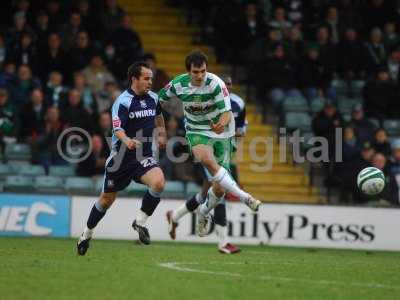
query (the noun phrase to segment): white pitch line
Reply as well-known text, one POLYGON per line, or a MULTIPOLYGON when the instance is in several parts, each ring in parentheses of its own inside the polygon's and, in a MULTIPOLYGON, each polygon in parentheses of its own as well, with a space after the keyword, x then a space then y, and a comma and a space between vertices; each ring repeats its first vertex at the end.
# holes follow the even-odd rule
POLYGON ((242 275, 241 274, 226 272, 217 272, 204 270, 200 270, 182 267, 177 266, 180 264, 183 265, 198 264, 196 263, 184 263, 172 262, 168 262, 166 263, 159 263, 159 266, 170 269, 178 271, 190 272, 208 274, 215 275, 230 276, 239 277, 242 275))
MULTIPOLYGON (((261 275, 256 277, 264 280, 270 280, 292 282, 301 282, 309 284, 328 285, 336 285, 351 286, 367 288, 371 288, 394 289, 399 290, 400 286, 393 286, 377 283, 370 283, 348 282, 343 282, 331 280, 318 280, 306 279, 290 277, 270 276, 270 275, 265 276, 261 275)), ((182 272, 188 272, 205 274, 227 276, 233 277, 237 277, 250 276, 248 275, 243 275, 239 273, 222 272, 216 271, 194 269, 189 267, 184 267, 181 265, 200 265, 200 263, 192 262, 166 262, 164 263, 159 263, 158 265, 164 268, 182 272)), ((226 263, 222 262, 210 262, 207 264, 215 264, 236 265, 245 264, 238 262, 230 262, 226 263)), ((265 263, 256 263, 259 264, 267 264, 265 263)))

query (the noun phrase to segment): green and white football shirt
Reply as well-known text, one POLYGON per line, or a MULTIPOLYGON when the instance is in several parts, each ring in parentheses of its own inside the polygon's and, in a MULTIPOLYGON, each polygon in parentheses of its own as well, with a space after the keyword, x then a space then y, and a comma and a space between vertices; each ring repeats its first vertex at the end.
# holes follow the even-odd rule
POLYGON ((234 136, 234 119, 232 115, 230 122, 223 133, 217 134, 212 131, 210 125, 210 121, 217 123, 221 114, 227 111, 231 111, 231 105, 228 91, 223 81, 217 75, 210 73, 206 74, 205 80, 201 86, 192 86, 190 75, 186 73, 176 77, 159 92, 159 101, 167 101, 172 98, 177 97, 182 102, 184 114, 186 133, 204 135, 213 138, 228 138, 234 136))

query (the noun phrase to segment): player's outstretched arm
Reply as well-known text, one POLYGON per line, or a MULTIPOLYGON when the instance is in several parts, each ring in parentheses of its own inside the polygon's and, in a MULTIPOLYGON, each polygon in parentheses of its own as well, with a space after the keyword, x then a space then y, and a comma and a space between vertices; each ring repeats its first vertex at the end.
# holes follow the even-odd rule
POLYGON ((158 145, 160 149, 165 149, 167 141, 167 136, 165 126, 165 122, 162 114, 159 114, 161 115, 156 116, 155 120, 156 132, 156 137, 158 145))

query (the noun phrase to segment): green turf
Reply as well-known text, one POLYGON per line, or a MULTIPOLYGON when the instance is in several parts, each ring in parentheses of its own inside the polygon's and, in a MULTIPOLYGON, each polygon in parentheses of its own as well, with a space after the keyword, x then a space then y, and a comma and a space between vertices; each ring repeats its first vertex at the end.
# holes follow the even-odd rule
POLYGON ((400 253, 328 250, 319 250, 266 247, 242 247, 243 251, 240 255, 227 256, 217 253, 215 245, 180 244, 176 243, 158 243, 148 246, 140 246, 128 241, 93 241, 88 253, 85 257, 78 257, 75 253, 75 241, 67 239, 15 238, 0 238, 0 299, 155 299, 159 300, 180 299, 188 300, 197 299, 325 299, 400 299, 400 253), (165 266, 179 269, 170 269, 165 266))

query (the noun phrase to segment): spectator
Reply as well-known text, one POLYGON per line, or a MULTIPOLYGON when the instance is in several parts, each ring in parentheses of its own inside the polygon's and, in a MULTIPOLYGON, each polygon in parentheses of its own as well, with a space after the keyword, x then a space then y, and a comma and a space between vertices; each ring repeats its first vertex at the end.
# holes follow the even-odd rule
POLYGON ((4 35, 0 33, 0 69, 2 69, 7 57, 8 52, 7 49, 6 44, 5 37, 4 35))
POLYGON ((246 44, 247 45, 254 41, 258 38, 263 35, 266 29, 266 26, 261 16, 259 6, 255 3, 250 2, 245 4, 244 15, 240 17, 237 25, 238 33, 243 34, 241 36, 246 44))
POLYGON ((61 47, 61 41, 60 36, 56 33, 51 33, 48 38, 48 46, 41 51, 39 58, 41 65, 39 70, 39 74, 42 81, 46 81, 50 72, 55 71, 59 71, 64 74, 67 69, 67 63, 68 65, 67 58, 65 53, 61 47))
POLYGON ((396 23, 393 21, 389 22, 387 22, 384 27, 384 44, 387 50, 389 50, 394 47, 399 45, 400 41, 400 36, 397 34, 396 23))
POLYGON ((106 82, 103 89, 97 93, 96 98, 95 98, 97 102, 97 108, 99 112, 108 111, 109 111, 111 106, 113 102, 112 98, 114 93, 120 93, 120 91, 115 81, 109 81, 107 82, 106 82))
POLYGON ((360 8, 353 2, 355 1, 347 0, 341 0, 338 5, 340 17, 342 22, 343 22, 345 28, 353 28, 358 31, 362 28, 362 19, 360 13, 360 8))
POLYGON ((382 205, 393 205, 397 206, 400 204, 399 199, 399 187, 395 177, 390 173, 389 169, 389 165, 387 162, 387 158, 381 153, 375 153, 372 159, 372 166, 379 169, 384 173, 386 181, 385 188, 377 197, 379 201, 378 203, 382 205))
POLYGON ((317 45, 308 45, 306 52, 306 56, 304 57, 299 65, 299 71, 298 81, 306 96, 310 99, 318 97, 327 97, 333 99, 335 98, 335 92, 330 86, 332 75, 330 70, 325 67, 327 66, 323 64, 320 58, 319 49, 317 45))
POLYGON ((67 89, 63 84, 63 76, 60 72, 56 71, 52 71, 49 76, 49 79, 46 86, 45 91, 46 101, 50 106, 54 106, 59 107, 62 102, 63 102, 65 98, 67 93, 67 89))
POLYGON ((362 143, 369 141, 371 142, 373 140, 374 130, 375 132, 374 126, 370 121, 366 119, 364 115, 364 111, 361 104, 358 104, 353 107, 351 114, 351 118, 350 122, 354 128, 357 139, 362 143))
POLYGON ((290 22, 286 20, 286 12, 284 7, 280 6, 279 6, 275 9, 274 13, 274 17, 268 24, 269 27, 275 29, 279 30, 279 31, 283 37, 287 37, 289 36, 289 32, 292 26, 290 22))
POLYGON ((156 93, 167 84, 170 80, 169 76, 167 74, 164 70, 157 67, 157 61, 153 53, 147 53, 143 56, 143 60, 147 62, 149 65, 153 73, 152 87, 152 91, 156 92, 156 93))
POLYGON ((23 12, 18 12, 14 14, 14 27, 10 28, 8 31, 7 37, 8 45, 11 47, 13 47, 20 41, 22 33, 26 32, 34 36, 34 33, 31 27, 27 24, 26 19, 26 18, 23 12))
MULTIPOLYGON (((372 146, 370 142, 366 142, 362 145, 361 152, 361 157, 357 160, 354 161, 354 166, 351 172, 351 175, 354 180, 353 183, 355 187, 356 182, 356 180, 358 173, 362 170, 367 167, 371 167, 372 165, 372 160, 375 154, 375 151, 372 146)), ((353 193, 353 198, 354 202, 358 204, 362 204, 367 203, 369 199, 363 194, 362 194, 358 188, 354 188, 353 193)))
MULTIPOLYGON (((49 167, 52 165, 65 165, 66 163, 64 159, 60 156, 60 152, 58 146, 58 141, 59 137, 65 128, 60 120, 60 110, 56 107, 50 107, 47 111, 45 116, 45 120, 44 131, 32 142, 32 147, 34 162, 42 165, 45 169, 46 173, 48 173, 49 167)), ((65 149, 63 147, 62 151, 65 153, 65 149)))
MULTIPOLYGON (((281 104, 280 103, 285 96, 293 96, 295 95, 299 96, 300 94, 299 90, 294 90, 295 86, 294 73, 294 67, 287 57, 282 45, 278 44, 280 45, 276 45, 273 56, 260 66, 259 74, 263 74, 263 76, 260 76, 261 80, 260 84, 261 88, 259 88, 261 91, 265 88, 270 91, 270 98, 273 105, 277 107, 281 104)), ((263 94, 265 93, 261 92, 263 94)))
POLYGON ((321 112, 316 115, 312 121, 312 128, 314 135, 319 137, 323 137, 327 140, 328 144, 329 158, 335 157, 335 145, 336 129, 343 127, 343 120, 341 114, 337 110, 335 106, 329 100, 325 104, 324 108, 321 112))
POLYGON ((98 93, 103 88, 105 83, 111 81, 115 81, 114 77, 104 65, 104 61, 100 54, 94 54, 91 59, 90 65, 85 68, 82 72, 86 79, 88 85, 94 94, 98 93))
POLYGON ((332 80, 333 77, 336 70, 337 62, 337 47, 330 42, 330 38, 329 29, 325 26, 320 26, 317 31, 317 37, 316 42, 319 49, 319 59, 324 70, 325 75, 327 79, 332 80))
POLYGON ((399 75, 400 63, 400 45, 396 47, 391 49, 388 60, 387 61, 387 66, 389 74, 391 81, 397 84, 399 83, 400 79, 399 75))
POLYGON ((79 0, 76 7, 77 11, 81 16, 82 22, 82 26, 91 34, 92 38, 96 40, 100 40, 102 34, 101 29, 101 24, 99 20, 96 16, 94 7, 91 7, 90 1, 86 0, 79 0))
POLYGON ((247 52, 246 59, 247 64, 249 65, 248 78, 249 81, 255 81, 253 80, 261 76, 258 73, 258 69, 261 63, 265 62, 266 60, 270 58, 271 54, 273 51, 272 47, 281 43, 282 41, 282 37, 278 30, 269 29, 266 33, 251 44, 247 52), (256 72, 253 71, 256 70, 256 72))
POLYGON ((117 0, 106 0, 105 2, 105 6, 99 16, 100 20, 101 20, 102 28, 106 34, 107 35, 114 31, 118 26, 120 23, 121 18, 125 15, 125 13, 123 9, 117 4, 117 0))
POLYGON ((329 6, 327 10, 326 16, 325 20, 324 25, 328 27, 330 31, 330 42, 333 44, 338 44, 343 34, 345 28, 344 25, 339 18, 339 14, 338 10, 336 6, 329 6))
POLYGON ((388 21, 386 20, 391 20, 395 19, 395 14, 394 1, 375 0, 371 0, 364 4, 363 7, 362 13, 363 19, 363 23, 367 34, 373 28, 381 27, 388 21))
POLYGON ((0 87, 0 154, 3 153, 5 145, 9 142, 15 142, 17 134, 17 120, 15 112, 11 105, 9 105, 8 100, 8 93, 6 89, 0 87))
POLYGON ((292 61, 297 61, 303 56, 304 50, 304 42, 302 37, 302 33, 299 27, 292 27, 290 30, 288 38, 284 42, 284 47, 289 59, 292 61))
POLYGON ((121 79, 125 77, 126 69, 126 65, 129 65, 143 56, 143 51, 141 41, 139 35, 132 29, 130 16, 124 15, 120 20, 119 26, 112 32, 109 41, 110 45, 111 43, 115 49, 115 56, 117 60, 116 65, 116 71, 117 77, 121 79))
POLYGON ((20 138, 24 141, 31 143, 32 141, 36 140, 38 136, 44 133, 45 129, 45 122, 46 106, 44 101, 44 97, 43 92, 37 88, 33 90, 32 89, 30 101, 28 102, 22 107, 20 115, 21 126, 20 133, 20 138))
POLYGON ((10 53, 8 60, 12 61, 18 66, 23 64, 29 66, 34 73, 37 67, 37 52, 32 40, 32 36, 27 32, 21 33, 19 42, 16 44, 10 53))
POLYGON ((89 65, 91 59, 94 53, 94 49, 91 45, 90 39, 88 33, 85 31, 80 31, 76 36, 75 43, 71 50, 68 52, 70 75, 77 71, 81 71, 82 70, 89 65))
POLYGON ((49 23, 49 18, 45 11, 39 11, 39 13, 37 14, 35 26, 35 31, 37 38, 36 44, 38 49, 44 49, 46 46, 50 32, 49 23))
POLYGON ((103 150, 106 154, 106 156, 109 156, 112 145, 112 132, 113 130, 112 125, 111 114, 109 111, 105 111, 100 114, 98 121, 98 125, 97 134, 102 137, 103 150))
POLYGON ((364 77, 365 73, 365 65, 364 58, 362 54, 364 50, 363 44, 359 40, 357 31, 353 28, 346 28, 343 40, 339 43, 338 48, 338 70, 340 75, 344 78, 348 80, 359 79, 364 77))
POLYGON ((83 106, 87 111, 91 115, 95 118, 97 117, 97 114, 99 110, 97 104, 98 103, 96 97, 92 91, 87 85, 85 76, 80 72, 75 72, 74 75, 73 84, 73 88, 77 90, 81 93, 82 97, 83 106))
MULTIPOLYGON (((287 14, 288 21, 294 25, 300 25, 303 23, 305 15, 304 13, 305 3, 302 2, 304 1, 298 0, 286 0, 288 1, 284 1, 285 7, 287 14)), ((264 1, 267 2, 269 1, 264 1)))
POLYGON ((105 163, 108 156, 107 151, 104 147, 101 136, 97 135, 93 135, 91 141, 91 152, 88 158, 78 164, 77 169, 77 175, 82 176, 90 177, 92 176, 104 174, 105 163))
POLYGON ((70 15, 68 24, 64 24, 61 29, 60 33, 62 40, 62 47, 66 53, 67 52, 72 46, 77 37, 78 33, 79 32, 83 30, 82 22, 81 17, 79 13, 75 11, 73 11, 70 15))
POLYGON ((390 165, 390 173, 395 177, 398 184, 399 186, 400 184, 400 139, 395 139, 392 143, 391 147, 392 151, 391 150, 390 165))
POLYGON ((65 15, 62 11, 61 8, 61 4, 59 0, 49 0, 47 3, 46 9, 49 19, 49 27, 56 32, 58 32, 61 27, 65 22, 65 15))
POLYGON ((93 127, 92 120, 88 112, 83 106, 81 99, 82 95, 79 91, 75 89, 71 89, 68 94, 68 101, 66 105, 62 111, 61 110, 62 116, 62 120, 64 124, 68 127, 78 127, 83 129, 90 133, 93 131, 93 127))
POLYGON ((104 111, 100 114, 99 121, 99 133, 106 137, 111 137, 112 135, 112 125, 111 116, 110 112, 106 111, 104 111))
POLYGON ((338 182, 341 188, 340 201, 344 203, 347 203, 353 200, 348 198, 356 193, 356 181, 357 175, 354 162, 360 160, 360 156, 361 148, 362 144, 357 140, 353 127, 349 126, 345 126, 343 133, 342 154, 343 162, 335 162, 333 172, 334 180, 338 182))
POLYGON ((11 87, 15 82, 17 77, 16 76, 16 68, 15 63, 11 62, 6 62, 8 63, 5 63, 3 70, 0 74, 0 87, 10 89, 11 87))
POLYGON ((207 39, 211 42, 215 49, 216 57, 218 63, 225 59, 226 59, 226 54, 228 50, 226 46, 230 40, 230 32, 228 28, 232 28, 232 24, 236 21, 236 16, 240 8, 240 4, 237 2, 230 3, 233 5, 228 5, 224 2, 220 2, 216 4, 212 10, 209 10, 209 14, 208 19, 204 27, 205 34, 207 39))
POLYGON ((375 153, 375 151, 370 142, 364 142, 362 145, 361 152, 361 156, 360 160, 356 162, 356 169, 354 174, 358 174, 361 170, 367 167, 370 167, 372 163, 372 159, 375 153))
POLYGON ((343 131, 343 162, 347 163, 351 162, 351 163, 360 158, 362 143, 357 139, 354 128, 350 126, 346 126, 343 131))
POLYGON ((386 158, 390 157, 391 153, 392 152, 390 143, 386 132, 384 128, 380 128, 375 131, 374 141, 373 139, 372 146, 376 153, 382 153, 386 158))
POLYGON ((366 67, 369 74, 376 71, 378 67, 384 64, 387 56, 386 52, 385 47, 382 41, 382 33, 379 28, 375 28, 371 30, 370 37, 370 41, 365 44, 366 52, 366 67))
POLYGON ((17 3, 13 3, 15 6, 15 12, 18 13, 22 14, 26 19, 28 22, 32 20, 31 15, 30 5, 30 1, 26 0, 19 0, 15 2, 17 3))
POLYGON ((21 65, 18 69, 18 73, 17 78, 15 82, 11 83, 10 90, 11 99, 11 103, 17 110, 21 106, 28 101, 31 90, 40 87, 40 81, 32 76, 32 71, 28 65, 21 65))
POLYGON ((366 116, 371 118, 375 118, 379 119, 381 124, 382 124, 384 118, 391 116, 396 117, 399 111, 398 104, 398 86, 390 80, 388 71, 386 67, 380 67, 377 72, 375 80, 369 81, 365 86, 363 92, 365 107, 366 116))

